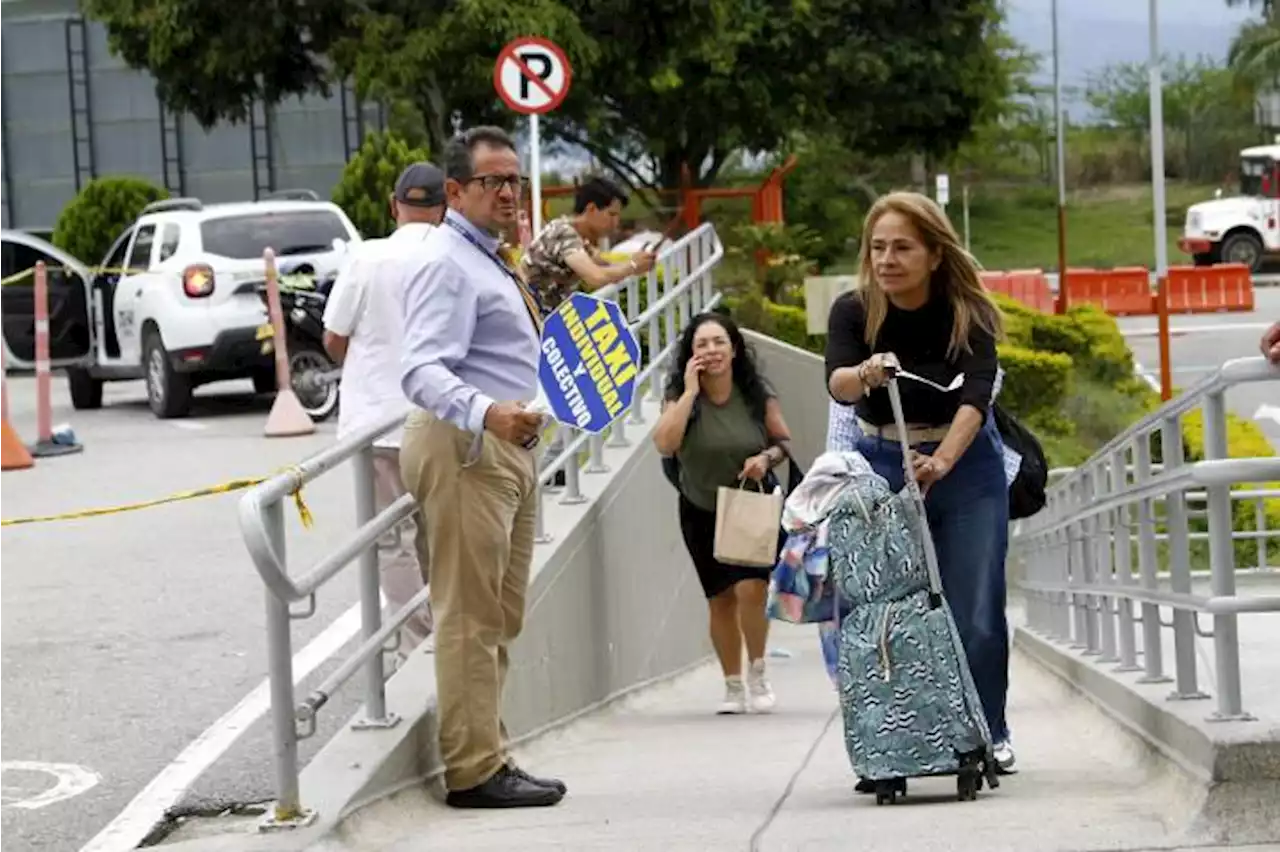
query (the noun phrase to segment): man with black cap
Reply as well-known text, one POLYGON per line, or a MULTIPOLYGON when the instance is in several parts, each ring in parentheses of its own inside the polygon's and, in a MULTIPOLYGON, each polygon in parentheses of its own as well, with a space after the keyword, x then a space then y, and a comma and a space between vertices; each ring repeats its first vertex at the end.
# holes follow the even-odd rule
MULTIPOLYGON (((338 438, 368 426, 396 412, 407 414, 412 407, 400 387, 404 264, 443 218, 446 204, 443 171, 427 161, 408 165, 397 181, 388 203, 397 228, 388 238, 363 241, 334 284, 324 314, 326 350, 342 365, 338 438)), ((377 542, 382 586, 391 612, 401 609, 429 580, 425 532, 421 523, 410 517, 377 542)), ((405 493, 400 473, 399 454, 403 430, 398 428, 374 441, 375 511, 380 511, 405 493)), ((403 655, 427 637, 432 629, 431 610, 425 605, 405 623, 400 650, 403 655)))

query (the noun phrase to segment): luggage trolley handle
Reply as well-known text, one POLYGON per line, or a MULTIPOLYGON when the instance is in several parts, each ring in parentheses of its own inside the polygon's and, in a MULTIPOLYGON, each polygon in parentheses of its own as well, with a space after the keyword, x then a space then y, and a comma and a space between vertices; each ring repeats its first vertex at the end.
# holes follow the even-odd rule
POLYGON ((910 460, 911 449, 908 440, 908 432, 898 384, 898 368, 896 364, 887 364, 886 369, 887 380, 886 385, 901 447, 906 487, 911 496, 917 518, 918 530, 924 552, 931 595, 940 600, 943 594, 943 590, 936 551, 928 524, 924 500, 910 460))

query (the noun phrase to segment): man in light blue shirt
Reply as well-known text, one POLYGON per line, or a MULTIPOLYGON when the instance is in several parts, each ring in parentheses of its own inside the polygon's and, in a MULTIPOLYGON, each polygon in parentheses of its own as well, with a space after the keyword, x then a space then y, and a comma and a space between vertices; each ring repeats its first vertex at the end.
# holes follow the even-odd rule
POLYGON ((525 409, 537 396, 541 313, 536 296, 498 254, 501 233, 513 227, 526 182, 512 140, 501 129, 477 126, 451 141, 443 154, 449 210, 442 225, 432 232, 406 264, 401 387, 415 409, 407 418, 401 452, 402 479, 424 512, 432 567, 431 605, 435 623, 440 745, 450 806, 472 808, 541 806, 558 804, 566 790, 559 780, 535 778, 516 766, 506 753, 500 710, 510 645, 522 629, 537 510, 534 454, 544 416, 525 409))

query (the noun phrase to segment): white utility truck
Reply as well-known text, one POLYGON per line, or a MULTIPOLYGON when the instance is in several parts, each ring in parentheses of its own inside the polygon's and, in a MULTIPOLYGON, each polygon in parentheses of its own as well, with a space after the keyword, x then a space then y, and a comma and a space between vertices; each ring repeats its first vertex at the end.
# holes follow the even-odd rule
POLYGON ((1183 234, 1178 243, 1180 249, 1190 255, 1198 266, 1220 263, 1241 263, 1258 272, 1269 255, 1280 254, 1280 143, 1246 148, 1240 152, 1239 193, 1225 198, 1220 190, 1215 199, 1194 204, 1188 208, 1183 234))

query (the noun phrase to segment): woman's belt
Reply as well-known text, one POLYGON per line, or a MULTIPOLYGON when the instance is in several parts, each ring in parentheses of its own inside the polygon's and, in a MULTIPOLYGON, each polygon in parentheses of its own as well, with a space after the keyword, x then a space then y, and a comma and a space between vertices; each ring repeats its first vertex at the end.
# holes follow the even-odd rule
MULTIPOLYGON (((923 443, 942 442, 951 426, 925 426, 908 424, 906 439, 909 446, 913 446, 923 443)), ((858 426, 863 433, 869 436, 900 442, 900 437, 896 425, 892 424, 881 426, 874 425, 858 417, 858 426)))

